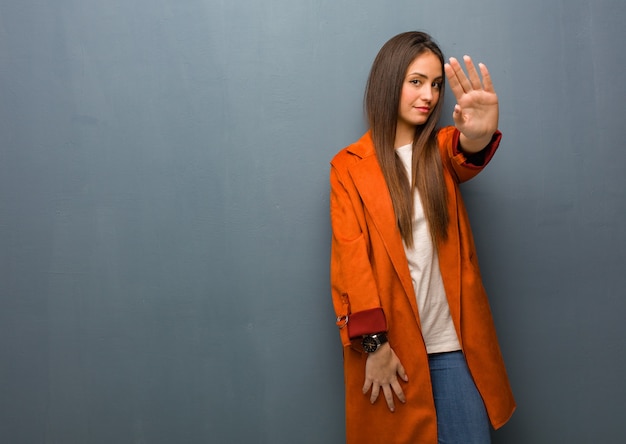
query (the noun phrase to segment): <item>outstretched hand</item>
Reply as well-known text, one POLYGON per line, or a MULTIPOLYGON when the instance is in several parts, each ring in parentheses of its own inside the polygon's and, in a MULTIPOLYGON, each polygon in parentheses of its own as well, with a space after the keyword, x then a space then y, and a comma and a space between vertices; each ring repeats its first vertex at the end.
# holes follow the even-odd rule
POLYGON ((467 76, 456 58, 450 58, 449 63, 444 65, 445 72, 449 82, 450 87, 456 98, 457 102, 454 108, 453 117, 456 128, 461 132, 461 145, 465 151, 478 152, 487 145, 498 126, 499 109, 498 104, 498 98, 495 92, 487 67, 483 63, 478 64, 482 81, 470 57, 465 55, 463 59, 467 70, 467 76))

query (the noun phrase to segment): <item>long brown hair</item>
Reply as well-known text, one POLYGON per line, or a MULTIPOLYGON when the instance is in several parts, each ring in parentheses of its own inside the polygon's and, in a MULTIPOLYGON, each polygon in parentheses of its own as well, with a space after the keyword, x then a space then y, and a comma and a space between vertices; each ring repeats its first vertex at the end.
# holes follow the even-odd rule
POLYGON ((416 187, 420 195, 434 244, 447 238, 447 230, 449 219, 447 204, 447 196, 441 159, 438 148, 436 128, 444 101, 445 75, 442 81, 439 100, 425 124, 416 126, 413 144, 412 177, 409 183, 403 164, 394 149, 401 92, 407 69, 415 58, 430 51, 440 59, 443 71, 444 58, 441 50, 428 34, 421 32, 406 32, 393 37, 382 47, 373 63, 365 91, 364 104, 378 160, 390 193, 401 236, 408 246, 413 247, 413 193, 416 187))

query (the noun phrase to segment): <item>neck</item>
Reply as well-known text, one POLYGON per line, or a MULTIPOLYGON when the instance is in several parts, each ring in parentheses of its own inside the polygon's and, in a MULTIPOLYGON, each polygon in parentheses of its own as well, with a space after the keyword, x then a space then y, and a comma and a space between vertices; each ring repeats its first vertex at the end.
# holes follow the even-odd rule
POLYGON ((398 148, 412 143, 414 138, 415 132, 415 127, 413 126, 403 124, 400 122, 398 122, 396 130, 395 142, 394 143, 394 148, 398 148))

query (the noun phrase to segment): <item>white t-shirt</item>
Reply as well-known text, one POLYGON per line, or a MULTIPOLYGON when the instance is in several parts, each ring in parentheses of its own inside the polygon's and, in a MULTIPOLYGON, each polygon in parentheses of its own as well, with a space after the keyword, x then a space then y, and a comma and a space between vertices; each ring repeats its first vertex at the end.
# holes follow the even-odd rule
MULTIPOLYGON (((426 344, 427 354, 453 351, 461 349, 450 313, 439 265, 437 252, 433 245, 432 240, 419 193, 416 188, 414 192, 413 236, 414 248, 404 246, 415 293, 423 338, 426 344)), ((412 176, 412 145, 409 144, 395 149, 406 169, 410 181, 412 176)))

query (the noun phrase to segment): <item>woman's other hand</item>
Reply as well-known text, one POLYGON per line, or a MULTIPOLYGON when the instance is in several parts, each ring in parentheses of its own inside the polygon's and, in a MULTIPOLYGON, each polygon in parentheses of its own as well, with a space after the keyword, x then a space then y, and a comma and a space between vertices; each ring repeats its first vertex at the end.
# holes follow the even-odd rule
POLYGON ((382 388, 384 397, 390 411, 395 411, 394 397, 394 393, 402 403, 407 402, 399 381, 398 376, 405 382, 408 382, 408 378, 404 369, 399 359, 388 343, 385 343, 375 352, 368 355, 366 363, 365 374, 365 382, 363 388, 364 396, 371 388, 370 401, 372 404, 376 401, 382 388))

